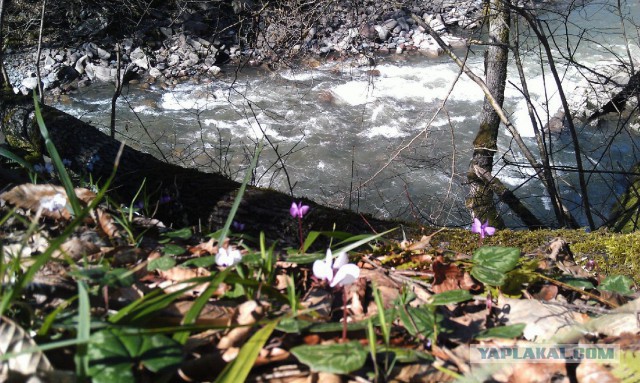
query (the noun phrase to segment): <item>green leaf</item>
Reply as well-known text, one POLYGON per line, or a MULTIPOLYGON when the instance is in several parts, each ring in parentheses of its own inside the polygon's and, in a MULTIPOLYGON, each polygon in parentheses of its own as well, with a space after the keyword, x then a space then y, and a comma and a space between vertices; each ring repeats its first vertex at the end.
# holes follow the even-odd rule
POLYGON ((89 363, 87 344, 90 338, 91 308, 87 286, 84 281, 78 281, 78 309, 77 322, 78 322, 76 330, 77 334, 76 338, 78 343, 74 357, 76 365, 76 374, 82 378, 86 377, 89 363))
POLYGON ((511 247, 485 246, 478 249, 473 253, 472 261, 477 265, 483 266, 503 273, 506 273, 514 269, 518 262, 521 252, 519 248, 511 247))
POLYGON ((89 359, 89 374, 93 379, 93 383, 136 382, 134 371, 142 367, 154 373, 164 373, 169 372, 178 367, 183 358, 182 347, 176 342, 161 334, 151 334, 129 333, 119 329, 112 328, 93 333, 88 351, 89 359))
POLYGON ((306 264, 311 263, 317 260, 320 260, 325 258, 326 254, 314 253, 309 254, 293 255, 287 257, 286 260, 288 262, 300 264, 306 264))
POLYGON ((218 239, 218 243, 223 243, 229 232, 231 226, 236 214, 243 197, 246 187, 250 180, 252 176, 257 164, 258 158, 263 148, 264 142, 264 138, 260 140, 260 141, 251 162, 250 166, 246 170, 245 176, 241 185, 238 191, 228 215, 224 226, 221 230, 218 239))
POLYGON ((304 252, 305 254, 308 249, 322 233, 317 231, 310 231, 305 239, 303 247, 303 254, 304 252))
POLYGON ((186 240, 187 239, 191 238, 192 234, 192 232, 190 228, 186 227, 186 228, 181 229, 165 233, 162 234, 163 237, 170 238, 177 238, 186 240))
POLYGON ((452 304, 462 302, 473 299, 472 294, 467 290, 450 290, 434 295, 430 304, 437 306, 452 304))
POLYGON ((66 169, 62 163, 62 160, 53 142, 50 137, 41 113, 38 97, 34 88, 33 96, 36 120, 37 124, 38 125, 46 147, 53 164, 57 170, 59 178, 66 192, 72 211, 72 215, 77 216, 82 212, 82 208, 76 194, 70 177, 66 169))
POLYGON ((503 272, 490 268, 476 265, 472 269, 470 273, 472 276, 481 282, 491 286, 500 286, 504 284, 506 280, 506 276, 503 272))
POLYGON ((502 338, 510 339, 515 338, 521 337, 526 326, 526 324, 522 323, 517 324, 509 325, 505 326, 495 327, 481 331, 476 337, 476 339, 502 338))
POLYGON ((256 359, 263 347, 278 324, 278 319, 268 323, 261 329, 254 334, 242 347, 233 363, 226 366, 220 376, 216 379, 215 383, 227 383, 244 382, 249 374, 254 364, 256 359))
MULTIPOLYGON (((182 320, 182 325, 189 325, 193 324, 208 301, 217 289, 219 284, 223 282, 232 268, 228 268, 214 275, 205 291, 196 299, 191 307, 182 320)), ((174 333, 174 339, 181 344, 185 344, 190 334, 188 330, 174 333)))
POLYGON ((203 257, 200 257, 191 259, 186 261, 180 265, 184 267, 188 266, 201 267, 205 268, 213 265, 216 263, 215 258, 215 256, 207 256, 203 257))
POLYGON ((154 259, 149 262, 146 268, 150 271, 159 270, 164 271, 168 270, 172 268, 176 265, 176 260, 171 256, 166 255, 159 258, 154 259))
POLYGON ((567 276, 563 276, 557 280, 568 285, 576 288, 587 289, 594 289, 595 287, 592 282, 587 279, 583 278, 579 278, 567 276))
POLYGON ((395 228, 375 235, 371 235, 357 236, 356 237, 361 239, 344 247, 338 249, 333 252, 334 254, 338 254, 342 252, 347 252, 363 245, 373 240, 381 237, 392 232, 397 229, 395 228))
POLYGON ((186 251, 183 247, 173 244, 166 244, 163 249, 163 253, 166 255, 180 255, 186 252, 186 251))
POLYGON ((631 279, 625 276, 621 275, 613 275, 605 278, 598 287, 599 290, 613 292, 618 293, 624 295, 628 295, 634 292, 629 287, 634 283, 631 279))
POLYGON ((31 172, 34 172, 32 165, 21 157, 17 155, 5 148, 1 147, 0 148, 0 155, 5 157, 17 163, 23 167, 24 168, 31 172))
POLYGON ((277 330, 282 332, 289 333, 298 334, 312 326, 313 322, 308 321, 296 318, 284 318, 278 323, 277 330))
POLYGON ((433 361, 434 357, 427 353, 408 348, 396 347, 390 347, 380 346, 379 353, 393 353, 395 358, 397 362, 402 363, 414 363, 424 361, 433 361))
MULTIPOLYGON (((343 323, 333 322, 326 322, 322 323, 315 323, 309 327, 309 332, 317 333, 332 332, 341 332, 343 328, 343 323)), ((362 330, 366 329, 367 325, 367 321, 360 321, 358 322, 348 323, 347 327, 348 331, 353 331, 362 330)))
POLYGON ((436 318, 435 317, 435 312, 432 306, 413 307, 405 307, 398 310, 398 313, 403 324, 406 329, 411 335, 416 336, 420 334, 427 338, 431 337, 434 332, 436 318))
POLYGON ((313 371, 334 373, 337 374, 347 374, 363 367, 367 357, 367 350, 357 341, 340 344, 322 345, 308 345, 298 346, 291 349, 291 353, 301 362, 309 366, 313 371))

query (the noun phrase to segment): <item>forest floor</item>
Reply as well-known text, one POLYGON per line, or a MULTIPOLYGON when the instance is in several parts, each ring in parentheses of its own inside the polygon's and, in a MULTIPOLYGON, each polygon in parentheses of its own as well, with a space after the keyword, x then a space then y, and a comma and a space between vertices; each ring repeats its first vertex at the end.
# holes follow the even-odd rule
MULTIPOLYGON (((631 249, 637 236, 585 231, 496 231, 439 230, 423 229, 425 235, 396 242, 387 232, 359 235, 337 232, 303 232, 301 248, 267 247, 265 239, 244 235, 242 225, 230 218, 226 227, 214 233, 199 232, 194 228, 168 229, 169 224, 139 214, 136 207, 107 204, 101 190, 75 189, 84 212, 74 215, 64 187, 47 184, 22 184, 1 193, 2 285, 0 340, 3 361, 0 380, 23 381, 36 375, 44 381, 149 382, 165 381, 356 382, 374 381, 417 382, 468 381, 533 382, 552 381, 601 382, 635 381, 640 374, 639 298, 630 270, 638 268, 632 254, 614 254, 621 248, 631 249), (331 240, 330 252, 310 252, 314 242, 322 236, 331 240)), ((292 219, 304 220, 307 213, 302 205, 291 206, 292 219)))

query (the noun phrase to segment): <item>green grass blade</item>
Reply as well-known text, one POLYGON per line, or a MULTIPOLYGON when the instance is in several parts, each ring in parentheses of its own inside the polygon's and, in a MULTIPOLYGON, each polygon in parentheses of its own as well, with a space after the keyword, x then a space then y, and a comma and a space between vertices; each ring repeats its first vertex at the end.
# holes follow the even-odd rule
MULTIPOLYGON (((222 283, 232 268, 226 268, 226 269, 216 274, 205 291, 198 297, 183 319, 182 324, 185 325, 189 325, 193 324, 210 298, 216 291, 220 283, 222 283)), ((173 338, 181 344, 185 344, 190 334, 188 330, 175 333, 173 338)))
POLYGON ((216 383, 229 383, 244 382, 249 374, 260 351, 278 324, 279 320, 274 320, 269 322, 261 329, 254 334, 241 348, 236 358, 231 364, 227 365, 215 382, 216 383))
POLYGON ((28 170, 30 172, 34 172, 33 166, 30 163, 19 156, 8 150, 6 148, 0 147, 0 155, 5 157, 17 163, 21 166, 28 170))
POLYGON ((381 237, 397 229, 395 228, 378 234, 372 235, 367 236, 351 244, 341 248, 333 251, 334 254, 338 254, 342 252, 347 252, 365 244, 373 240, 381 237))
POLYGON ((390 342, 390 328, 386 320, 383 302, 380 291, 374 283, 373 291, 374 295, 374 299, 377 307, 378 313, 378 318, 382 333, 383 333, 383 338, 386 346, 389 346, 390 342))
POLYGON ((258 147, 249 167, 246 172, 243 182, 238 192, 228 216, 225 225, 221 231, 218 239, 219 243, 223 243, 228 234, 236 213, 245 191, 246 187, 250 180, 257 163, 258 158, 263 148, 263 140, 261 140, 258 145, 258 147))
POLYGON ((77 335, 76 337, 78 344, 74 358, 76 363, 76 373, 80 380, 84 379, 87 373, 89 364, 87 344, 89 341, 91 320, 89 296, 86 284, 84 281, 78 281, 78 304, 77 327, 77 335))
POLYGON ((48 151, 54 166, 55 166, 68 197, 71 207, 73 216, 79 214, 82 210, 81 206, 74 190, 73 184, 69 175, 64 166, 57 150, 50 137, 41 113, 38 97, 34 89, 33 94, 36 120, 48 151))
POLYGON ((58 238, 50 241, 49 246, 40 256, 36 257, 32 265, 18 279, 8 290, 3 292, 2 298, 0 301, 0 317, 7 310, 15 299, 20 296, 22 291, 33 279, 35 275, 51 257, 54 251, 60 247, 74 232, 76 227, 84 223, 84 217, 93 209, 98 205, 108 189, 117 171, 117 161, 110 176, 107 180, 103 188, 99 190, 96 197, 91 203, 74 218, 64 230, 58 238))
POLYGON ((176 291, 166 294, 160 289, 154 290, 123 308, 109 318, 109 322, 116 324, 131 324, 142 319, 146 316, 158 311, 166 307, 174 301, 181 297, 185 292, 192 289, 198 285, 207 282, 208 278, 196 278, 181 282, 181 284, 186 284, 185 287, 176 291))

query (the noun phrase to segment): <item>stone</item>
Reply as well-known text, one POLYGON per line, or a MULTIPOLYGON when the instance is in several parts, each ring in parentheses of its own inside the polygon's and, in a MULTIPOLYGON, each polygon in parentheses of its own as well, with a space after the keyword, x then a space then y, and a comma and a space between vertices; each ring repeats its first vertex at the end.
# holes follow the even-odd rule
POLYGON ((375 25, 374 28, 378 35, 378 38, 382 41, 386 41, 388 37, 389 33, 389 31, 385 26, 375 25))
POLYGON ((111 53, 99 47, 98 46, 97 51, 98 57, 102 60, 109 60, 111 57, 111 53))
POLYGON ((169 66, 173 66, 177 65, 180 61, 180 56, 176 54, 172 54, 169 58, 167 63, 169 66))
POLYGON ((149 71, 149 76, 156 78, 157 78, 163 75, 162 74, 161 70, 155 67, 152 67, 149 71))

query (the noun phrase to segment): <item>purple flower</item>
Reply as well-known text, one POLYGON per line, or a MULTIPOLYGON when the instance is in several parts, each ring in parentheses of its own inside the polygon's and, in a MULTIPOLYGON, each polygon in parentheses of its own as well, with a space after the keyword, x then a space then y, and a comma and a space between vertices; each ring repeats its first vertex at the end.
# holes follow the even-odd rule
POLYGON ((63 165, 67 167, 71 166, 72 162, 68 159, 63 159, 62 162, 63 165))
POLYGON ((160 204, 164 204, 172 201, 171 196, 167 195, 161 195, 160 200, 159 198, 159 202, 160 204))
POLYGON ((290 208, 290 213, 292 217, 301 219, 308 212, 309 208, 310 207, 306 205, 302 205, 302 202, 298 202, 298 205, 294 202, 292 202, 292 204, 290 208))
POLYGON ((350 285, 358 279, 360 272, 360 270, 357 265, 348 263, 348 258, 345 252, 340 253, 334 263, 332 253, 330 249, 327 249, 325 261, 316 260, 313 265, 313 273, 315 277, 321 280, 328 280, 330 287, 350 285))
POLYGON ((585 266, 585 269, 588 271, 592 271, 594 270, 596 266, 596 262, 594 260, 590 259, 591 260, 588 260, 585 266))
POLYGON ((477 218, 474 218, 474 221, 471 229, 472 233, 476 233, 479 234, 481 239, 485 239, 485 236, 490 236, 495 234, 495 227, 493 227, 489 226, 489 224, 488 220, 483 223, 477 218))
POLYGON ((233 221, 232 224, 233 229, 239 232, 239 231, 243 231, 245 228, 245 224, 235 221, 233 221))

